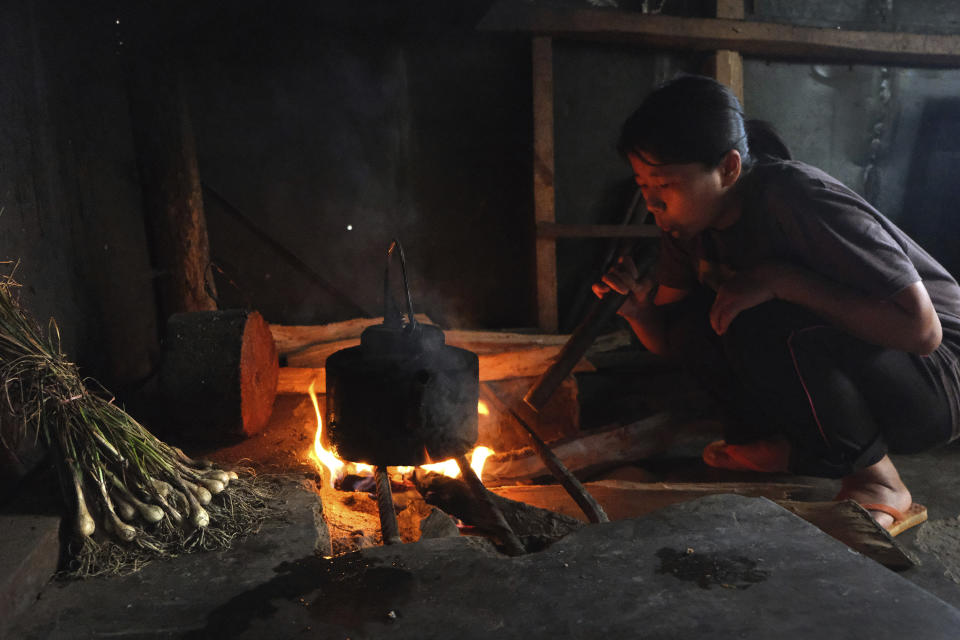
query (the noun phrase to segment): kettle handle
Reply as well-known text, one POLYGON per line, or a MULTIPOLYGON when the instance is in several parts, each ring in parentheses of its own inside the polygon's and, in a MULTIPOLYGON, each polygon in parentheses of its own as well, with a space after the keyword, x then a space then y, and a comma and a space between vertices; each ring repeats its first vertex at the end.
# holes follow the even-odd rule
POLYGON ((397 328, 402 325, 402 317, 395 305, 391 307, 390 286, 390 274, 391 258, 395 251, 399 254, 402 275, 408 310, 408 323, 405 328, 409 331, 415 330, 417 323, 415 318, 405 265, 405 256, 401 243, 395 238, 388 249, 384 280, 384 325, 397 328))

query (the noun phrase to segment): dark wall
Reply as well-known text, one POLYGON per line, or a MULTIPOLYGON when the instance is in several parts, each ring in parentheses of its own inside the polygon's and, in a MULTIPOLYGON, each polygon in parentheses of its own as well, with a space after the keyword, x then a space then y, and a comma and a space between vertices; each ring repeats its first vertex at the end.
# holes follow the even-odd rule
POLYGON ((304 324, 381 314, 385 254, 392 237, 400 238, 406 251, 415 309, 448 326, 477 327, 529 326, 533 324, 531 188, 531 88, 529 42, 477 33, 475 26, 489 3, 369 2, 351 8, 322 3, 292 3, 261 12, 258 5, 218 13, 197 35, 186 70, 202 179, 207 187, 206 208, 213 258, 224 271, 217 283, 224 306, 255 304, 270 322, 304 324))
POLYGON ((89 373, 112 385, 142 376, 150 369, 156 348, 151 275, 146 255, 139 191, 130 134, 125 93, 116 50, 115 19, 102 3, 88 3, 80 8, 68 3, 22 1, 0 2, 0 222, 0 260, 20 261, 21 303, 43 326, 51 316, 57 320, 64 350, 89 373))

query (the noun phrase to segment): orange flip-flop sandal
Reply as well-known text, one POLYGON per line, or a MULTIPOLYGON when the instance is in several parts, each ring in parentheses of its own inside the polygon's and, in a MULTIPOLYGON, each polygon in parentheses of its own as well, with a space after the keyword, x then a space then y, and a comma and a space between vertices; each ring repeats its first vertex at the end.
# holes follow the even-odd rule
POLYGON ((928 520, 927 508, 920 504, 914 503, 905 511, 901 511, 888 505, 877 503, 868 503, 859 505, 868 511, 879 511, 891 515, 894 519, 893 523, 886 529, 890 536, 894 537, 905 531, 928 520))

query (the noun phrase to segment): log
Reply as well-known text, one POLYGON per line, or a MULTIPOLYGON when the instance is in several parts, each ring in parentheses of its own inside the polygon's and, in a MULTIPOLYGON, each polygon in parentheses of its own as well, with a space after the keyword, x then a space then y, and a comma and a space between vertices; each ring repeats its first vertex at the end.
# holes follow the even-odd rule
POLYGON ((312 383, 315 393, 325 394, 326 382, 325 368, 313 368, 281 367, 278 372, 277 394, 306 394, 309 390, 312 383))
MULTIPOLYGON (((534 377, 545 371, 561 348, 559 345, 493 354, 479 355, 479 369, 480 381, 487 381, 534 377)), ((355 339, 311 347, 309 351, 287 358, 288 366, 281 368, 281 378, 278 385, 278 393, 306 393, 310 380, 325 380, 325 369, 321 363, 325 363, 327 356, 341 349, 359 344, 359 339, 355 339)), ((586 360, 581 360, 572 372, 595 371, 595 367, 586 360)), ((317 385, 317 389, 322 391, 324 387, 317 385)))
MULTIPOLYGON (((531 377, 537 376, 547 369, 562 347, 560 344, 511 350, 498 353, 479 354, 479 372, 481 381, 531 377)), ((288 354, 285 360, 288 367, 314 370, 313 376, 326 375, 319 372, 324 368, 327 357, 340 350, 360 345, 359 337, 311 346, 298 353, 288 354)), ((581 360, 572 372, 595 371, 595 367, 586 360, 581 360)), ((300 389, 286 392, 304 392, 300 389)), ((460 346, 449 342, 453 346, 460 346)))
MULTIPOLYGON (((463 336, 464 332, 445 332, 446 344, 476 352, 481 360, 481 376, 486 375, 488 379, 500 379, 533 376, 545 369, 562 348, 563 344, 541 344, 531 343, 499 345, 492 342, 471 341, 471 336, 463 336), (461 336, 466 339, 457 340, 461 336)), ((297 349, 284 352, 286 366, 316 368, 325 366, 326 359, 335 352, 361 344, 359 336, 344 339, 301 346, 297 349)), ((581 362, 580 366, 592 371, 592 366, 581 362)))
MULTIPOLYGON (((297 394, 306 393, 311 382, 315 382, 315 390, 322 394, 325 389, 325 362, 327 357, 336 351, 358 345, 360 335, 365 328, 382 322, 382 318, 361 318, 333 324, 314 326, 296 326, 270 325, 270 330, 284 364, 279 373, 277 394, 297 394)), ((444 331, 446 344, 476 352, 480 361, 480 381, 533 378, 543 373, 569 339, 569 335, 513 333, 507 332, 461 330, 444 331)), ((612 351, 631 344, 629 332, 620 330, 600 336, 588 352, 587 359, 579 361, 573 372, 595 371, 589 359, 592 355, 612 351)), ((418 321, 430 324, 429 317, 417 315, 418 321)), ((531 381, 522 381, 528 389, 531 381)))
MULTIPOLYGON (((665 411, 623 427, 618 426, 555 442, 549 443, 553 452, 570 471, 581 477, 617 466, 660 455, 669 450, 681 449, 699 452, 706 444, 720 436, 720 427, 716 422, 707 420, 682 421, 665 411)), ((484 482, 490 486, 524 483, 550 474, 538 455, 530 447, 489 456, 484 467, 484 482)))
MULTIPOLYGON (((346 321, 321 325, 308 325, 304 326, 271 324, 269 328, 276 345, 279 354, 284 355, 301 350, 312 345, 359 337, 367 327, 383 323, 383 317, 375 318, 357 318, 346 321)), ((427 316, 422 314, 415 314, 416 320, 421 323, 433 324, 431 319, 427 316)))
MULTIPOLYGON (((359 338, 365 328, 382 323, 383 318, 358 318, 333 324, 300 326, 271 324, 270 329, 280 354, 287 355, 326 343, 359 338)), ((521 349, 548 346, 564 345, 569 339, 568 335, 514 332, 448 329, 444 330, 445 342, 453 346, 470 350, 480 354, 503 352, 512 349, 521 349)), ((591 352, 608 351, 630 344, 630 333, 625 330, 618 330, 598 338, 591 352)), ((416 314, 417 321, 426 324, 434 324, 427 315, 416 314)))
POLYGON ((271 415, 277 387, 279 369, 276 349, 267 324, 258 312, 244 310, 226 310, 175 314, 168 319, 165 343, 164 361, 160 373, 160 384, 172 422, 185 436, 202 441, 227 441, 252 435, 265 427, 271 415))

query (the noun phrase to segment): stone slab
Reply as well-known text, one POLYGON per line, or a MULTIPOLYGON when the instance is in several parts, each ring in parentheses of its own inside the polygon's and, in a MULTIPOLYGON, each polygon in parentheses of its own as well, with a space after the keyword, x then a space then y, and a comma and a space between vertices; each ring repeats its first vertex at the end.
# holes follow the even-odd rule
POLYGON ((19 614, 31 605, 56 571, 59 558, 59 536, 60 516, 26 513, 2 513, 0 517, 0 638, 5 637, 5 630, 19 614))
POLYGON ((228 553, 195 555, 152 565, 130 578, 51 585, 30 613, 31 626, 18 628, 16 638, 112 637, 117 638, 287 638, 496 639, 632 637, 648 640, 686 638, 802 639, 895 638, 953 639, 960 624, 960 612, 896 574, 854 552, 768 500, 722 494, 671 506, 641 518, 582 528, 542 552, 512 559, 496 554, 484 539, 466 537, 425 540, 414 544, 373 548, 329 560, 315 555, 310 497, 290 498, 290 524, 271 526, 228 553))
MULTIPOLYGON (((293 560, 311 556, 324 542, 314 520, 318 501, 315 493, 303 487, 296 478, 284 480, 277 503, 283 512, 280 518, 267 522, 258 533, 238 542, 230 550, 186 554, 173 559, 154 561, 137 573, 118 577, 101 577, 84 580, 57 580, 49 583, 32 606, 19 617, 6 636, 11 640, 69 640, 103 637, 128 639, 180 638, 192 630, 205 627, 210 613, 272 579, 293 560)), ((225 637, 214 632, 208 638, 225 637)), ((276 637, 268 633, 263 638, 276 637)))
MULTIPOLYGON (((403 547, 375 548, 315 569, 322 574, 311 591, 302 591, 298 617, 296 607, 274 600, 282 617, 296 618, 325 637, 384 638, 642 638, 646 640, 686 638, 801 639, 895 638, 956 639, 960 612, 878 564, 858 554, 766 499, 719 495, 669 507, 642 518, 582 528, 541 553, 513 559, 495 556, 463 539, 434 541, 403 547)), ((265 621, 253 616, 244 621, 234 618, 231 635, 253 638, 266 631, 265 621)))

